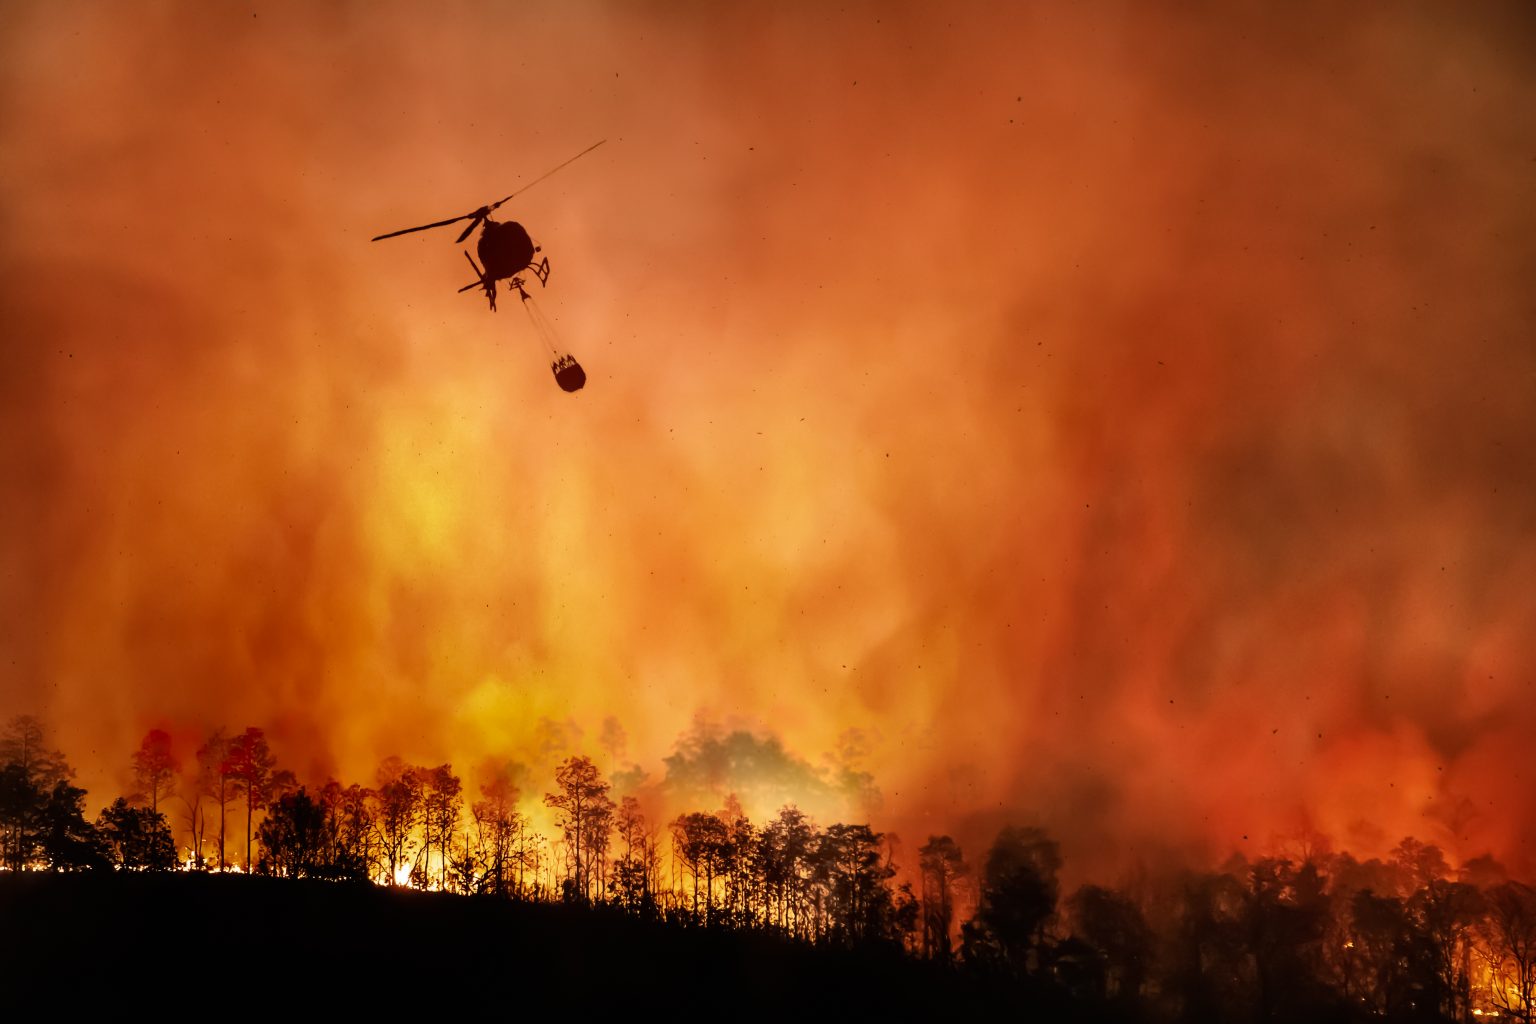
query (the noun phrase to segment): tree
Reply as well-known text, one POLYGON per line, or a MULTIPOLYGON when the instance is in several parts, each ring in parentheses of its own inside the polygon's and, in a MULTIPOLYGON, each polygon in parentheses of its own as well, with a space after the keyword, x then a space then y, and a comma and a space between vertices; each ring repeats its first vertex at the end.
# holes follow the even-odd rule
POLYGON ((727 824, 728 834, 723 860, 726 879, 725 907, 728 921, 736 927, 745 927, 757 920, 757 911, 763 896, 759 870, 761 864, 759 832, 741 810, 739 802, 732 793, 721 816, 727 824))
POLYGON ((778 927, 792 935, 808 936, 811 922, 808 905, 808 886, 812 854, 817 842, 816 830, 804 813, 794 806, 785 806, 763 829, 759 839, 759 852, 769 920, 776 918, 778 927))
POLYGON ((1068 900, 1068 907, 1073 923, 1073 933, 1103 953, 1106 967, 1106 996, 1132 1006, 1140 997, 1152 948, 1152 934, 1139 907, 1121 892, 1093 885, 1085 885, 1068 900))
POLYGON ((0 862, 9 870, 20 871, 32 863, 37 854, 40 838, 37 830, 38 818, 46 798, 21 764, 12 762, 0 766, 0 862))
POLYGON ((1254 863, 1249 873, 1247 897, 1243 915, 1248 949, 1253 961, 1258 1018, 1313 1019, 1326 1015, 1333 996, 1322 987, 1323 961, 1322 943, 1330 915, 1330 901, 1324 892, 1324 884, 1315 864, 1309 861, 1296 868, 1288 859, 1265 858, 1254 863))
POLYGON ((1244 921, 1247 895, 1242 881, 1230 873, 1218 872, 1187 875, 1179 889, 1169 936, 1167 989, 1175 1001, 1180 1020, 1234 1020, 1247 1018, 1249 973, 1244 921))
POLYGON ((969 872, 958 844, 948 835, 930 836, 927 843, 919 849, 919 864, 921 877, 922 929, 922 953, 924 957, 940 959, 948 963, 953 957, 951 934, 953 924, 955 887, 969 872))
POLYGON ((356 784, 345 786, 331 779, 322 789, 320 797, 326 816, 326 833, 333 847, 325 859, 330 877, 365 880, 373 874, 376 860, 374 847, 375 825, 373 814, 374 793, 356 784))
POLYGON ((164 815, 150 808, 132 806, 120 796, 98 816, 96 827, 114 864, 126 870, 169 871, 176 867, 176 852, 171 829, 164 815))
POLYGON ((39 720, 31 716, 17 716, 10 721, 4 734, 0 734, 0 765, 17 764, 29 780, 43 793, 51 793, 56 784, 72 777, 73 772, 61 753, 48 747, 44 728, 39 720))
POLYGON ((625 848, 624 857, 615 864, 614 887, 621 905, 631 912, 650 915, 656 908, 656 884, 657 844, 637 799, 632 796, 624 796, 614 817, 618 835, 625 848))
POLYGON ((134 777, 140 789, 138 796, 146 800, 151 810, 158 813, 158 802, 162 795, 168 795, 173 791, 175 778, 181 766, 172 749, 171 737, 164 730, 152 729, 144 736, 139 749, 131 756, 131 765, 134 777))
POLYGON ((272 775, 275 759, 268 746, 263 730, 249 726, 244 733, 230 742, 225 759, 224 772, 235 787, 237 796, 243 795, 246 803, 246 844, 245 871, 252 870, 251 853, 254 811, 265 807, 270 800, 272 775))
MULTIPOLYGON (((209 797, 217 803, 219 810, 218 839, 218 867, 221 872, 226 869, 226 819, 228 806, 236 797, 235 787, 231 785, 229 753, 231 745, 222 728, 214 731, 197 751, 197 775, 195 785, 198 795, 209 797)), ((198 814, 196 806, 192 806, 194 859, 202 863, 203 824, 198 814)))
POLYGON ((41 807, 38 819, 43 860, 54 871, 75 871, 102 868, 108 865, 109 857, 101 836, 83 814, 85 790, 62 780, 54 784, 41 807))
POLYGON ((446 884, 449 845, 460 816, 462 787, 460 778, 452 773, 451 765, 444 764, 422 773, 422 817, 423 843, 420 881, 423 888, 429 887, 431 880, 430 862, 433 837, 437 839, 441 867, 440 882, 446 884))
POLYGON ((521 892, 521 872, 524 865, 519 849, 519 838, 528 821, 516 810, 518 790, 507 771, 497 770, 481 788, 482 799, 472 805, 471 812, 481 860, 485 869, 483 884, 484 890, 499 897, 521 892))
POLYGON ((1536 1018, 1536 888, 1516 882, 1504 882, 1486 892, 1487 914, 1480 927, 1484 959, 1489 969, 1489 987, 1494 1005, 1502 1012, 1525 1024, 1536 1018))
POLYGON ((896 873, 888 861, 882 860, 880 851, 884 836, 864 824, 832 824, 826 829, 816 850, 817 875, 824 880, 825 893, 826 938, 850 946, 890 941, 897 938, 892 892, 886 883, 896 873))
POLYGON ((556 782, 561 792, 546 794, 544 800, 547 805, 559 812, 558 822, 563 831, 568 851, 572 859, 569 877, 573 884, 571 891, 582 900, 590 899, 591 875, 590 852, 598 848, 606 849, 608 833, 611 827, 614 804, 608 796, 609 786, 591 760, 585 756, 571 756, 556 767, 556 782), (597 842, 599 832, 602 843, 597 842))
POLYGON ((19 716, 11 720, 0 739, 0 862, 12 870, 21 870, 40 859, 49 859, 44 848, 49 820, 46 816, 57 808, 53 803, 56 797, 62 798, 70 790, 58 790, 73 774, 62 754, 48 747, 42 724, 31 716, 19 716))
POLYGON ((1354 893, 1349 901, 1349 924, 1343 958, 1343 992, 1347 998, 1375 1016, 1391 1019, 1407 1015, 1416 989, 1415 976, 1427 971, 1415 963, 1424 959, 1420 945, 1415 942, 1413 924, 1402 899, 1391 895, 1379 896, 1367 888, 1354 893))
POLYGON ((983 874, 975 923, 981 930, 971 932, 976 941, 990 940, 1004 959, 1020 971, 1029 970, 1029 957, 1037 951, 1046 925, 1054 913, 1059 891, 1057 873, 1062 863, 1058 845, 1043 830, 1033 827, 1007 827, 1000 832, 989 852, 983 874))
POLYGON ((620 841, 624 843, 624 855, 615 865, 615 889, 620 905, 632 912, 637 912, 646 906, 650 895, 648 877, 643 856, 645 837, 645 819, 638 800, 632 796, 623 796, 615 816, 615 822, 620 841), (636 848, 642 849, 642 857, 636 857, 636 848))
POLYGON ((383 762, 377 772, 378 787, 376 792, 377 808, 375 820, 388 870, 387 884, 396 885, 402 865, 408 862, 412 846, 412 834, 422 814, 423 779, 421 769, 408 765, 398 757, 392 756, 383 762))
POLYGON ((704 922, 707 927, 714 923, 714 882, 723 865, 724 853, 729 841, 729 827, 718 816, 704 812, 693 812, 677 818, 672 825, 674 846, 693 878, 692 912, 698 915, 700 882, 704 883, 704 922))
POLYGON ((259 829, 262 851, 260 866, 263 873, 295 878, 329 875, 335 846, 330 819, 323 804, 310 796, 301 786, 297 791, 281 795, 271 802, 269 811, 259 829))
POLYGON ((1465 1018, 1470 1012, 1470 966, 1475 926, 1479 923, 1484 909, 1482 894, 1470 884, 1433 878, 1406 902, 1415 926, 1416 940, 1426 950, 1429 969, 1420 978, 1427 999, 1436 1004, 1447 1019, 1456 1020, 1465 1018))

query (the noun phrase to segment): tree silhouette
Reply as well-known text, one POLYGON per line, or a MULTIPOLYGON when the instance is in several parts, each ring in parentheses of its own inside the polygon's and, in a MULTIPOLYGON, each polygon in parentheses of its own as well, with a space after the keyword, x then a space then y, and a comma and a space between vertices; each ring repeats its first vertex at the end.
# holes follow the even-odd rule
POLYGON ((1408 899, 1408 909, 1416 927, 1415 940, 1427 951, 1424 960, 1431 968, 1418 979, 1426 997, 1448 1020, 1464 1019, 1470 1012, 1470 964, 1475 928, 1483 913, 1483 896, 1476 888, 1466 883, 1433 878, 1408 899))
POLYGON ((501 896, 510 895, 513 889, 516 803, 517 789, 505 773, 498 772, 481 787, 482 799, 471 804, 470 819, 474 827, 477 852, 483 867, 482 891, 501 896))
POLYGON ((331 877, 365 880, 373 874, 377 860, 375 845, 376 825, 373 807, 375 798, 373 792, 356 784, 344 786, 333 778, 321 789, 320 800, 326 815, 326 834, 332 844, 332 851, 326 859, 331 877))
POLYGON ((1349 902, 1349 924, 1345 946, 1344 993, 1351 1001, 1364 1006, 1374 1015, 1392 1019, 1406 1014, 1412 1003, 1416 985, 1415 976, 1426 971, 1426 967, 1415 968, 1414 959, 1423 960, 1423 952, 1415 940, 1413 925, 1402 899, 1391 895, 1379 896, 1367 889, 1354 893, 1349 902))
MULTIPOLYGON (((197 773, 195 785, 198 794, 211 798, 219 807, 218 840, 218 867, 221 872, 226 869, 226 818, 229 805, 236 797, 229 770, 230 742, 221 728, 214 731, 197 751, 197 773)), ((202 825, 193 808, 194 828, 193 845, 196 860, 201 864, 203 842, 202 825)))
POLYGON ((251 854, 254 812, 265 807, 271 798, 272 775, 275 759, 268 746, 263 730, 249 726, 246 731, 229 743, 225 761, 225 773, 236 789, 237 795, 243 795, 246 803, 246 841, 245 870, 249 872, 252 868, 251 854))
POLYGON ((51 792, 56 784, 72 777, 73 773, 62 754, 47 745, 45 728, 36 717, 23 715, 11 719, 4 733, 0 735, 0 765, 14 764, 18 766, 33 785, 46 794, 51 792))
POLYGON ((797 808, 787 805, 763 828, 759 841, 759 854, 765 894, 768 898, 768 913, 781 930, 793 935, 804 936, 809 934, 810 921, 808 885, 812 856, 816 843, 816 833, 807 816, 797 808))
MULTIPOLYGON (((4 733, 0 735, 0 862, 12 870, 21 870, 40 857, 51 862, 52 855, 47 847, 48 837, 64 824, 60 800, 68 801, 70 792, 80 793, 72 787, 60 790, 73 774, 62 754, 48 746, 42 723, 30 716, 18 716, 10 721, 4 733)), ((67 850, 56 843, 52 851, 67 850)))
POLYGON ((1255 862, 1250 872, 1245 911, 1246 941, 1253 960, 1258 1017, 1294 1019, 1323 1016, 1330 998, 1321 985, 1323 954, 1321 945, 1330 912, 1330 903, 1315 864, 1309 861, 1296 868, 1288 860, 1268 858, 1255 862))
POLYGON ((332 854, 335 847, 330 818, 323 803, 310 797, 305 788, 301 787, 297 791, 279 796, 271 802, 270 809, 257 833, 263 847, 259 870, 265 873, 289 877, 331 876, 332 854))
POLYGON ((393 756, 383 762, 378 770, 376 824, 388 869, 387 885, 397 884, 400 869, 408 862, 413 845, 412 834, 421 817, 424 785, 421 770, 393 756))
POLYGON ((84 790, 62 780, 55 783, 44 800, 38 816, 40 842, 43 857, 48 866, 55 871, 73 871, 105 868, 110 862, 108 852, 100 834, 84 816, 84 790))
POLYGON ((173 752, 171 738, 167 732, 159 729, 152 729, 144 737, 139 748, 131 757, 131 766, 135 780, 140 788, 139 795, 148 803, 151 810, 158 813, 158 802, 162 795, 168 795, 173 791, 175 778, 181 767, 173 752))
POLYGON ((20 871, 37 856, 40 837, 38 830, 38 821, 46 796, 30 777, 26 769, 19 763, 12 762, 0 766, 0 862, 10 871, 20 871))
POLYGON ((921 876, 922 922, 922 956, 949 962, 953 957, 951 933, 953 927, 955 890, 957 883, 970 873, 958 845, 949 835, 933 836, 919 850, 919 864, 921 876))
POLYGON ((986 950, 993 950, 1018 972, 1030 971, 1047 924, 1055 910, 1059 889, 1057 873, 1062 864, 1058 844, 1037 827, 1006 827, 999 834, 989 852, 981 880, 980 897, 976 916, 968 936, 971 953, 987 956, 986 950))
POLYGON ((1536 1018, 1536 888, 1517 882, 1504 882, 1486 892, 1487 917, 1480 928, 1485 961, 1488 968, 1492 1004, 1502 1012, 1525 1024, 1536 1018))
POLYGON ((114 864, 126 870, 168 871, 176 867, 176 851, 170 827, 163 815, 149 807, 134 807, 120 796, 99 815, 96 827, 114 864))
POLYGON ((834 824, 826 829, 816 850, 817 875, 826 881, 825 930, 830 941, 851 946, 891 939, 895 935, 891 889, 884 883, 894 875, 894 869, 880 858, 880 848, 883 836, 866 825, 834 824))
POLYGON ((1228 1020, 1248 1016, 1250 974, 1245 937, 1246 890, 1242 880, 1229 873, 1188 873, 1179 887, 1174 918, 1170 928, 1169 977, 1165 979, 1183 1020, 1228 1020))
POLYGON ((615 864, 613 890, 621 906, 633 913, 649 913, 653 908, 653 861, 646 820, 638 800, 632 796, 624 796, 614 817, 619 840, 624 843, 624 856, 615 864))
POLYGON ((1073 924, 1073 933, 1101 952, 1105 960, 1106 997, 1127 1006, 1134 1005, 1140 998, 1152 951, 1152 934, 1139 907, 1126 896, 1113 890, 1093 885, 1085 885, 1067 901, 1073 924))
POLYGON ((591 859, 594 851, 606 849, 608 833, 611 829, 614 806, 608 795, 609 787, 589 757, 572 755, 556 768, 556 783, 561 792, 546 794, 544 800, 547 805, 559 812, 558 822, 563 831, 567 848, 572 860, 569 878, 572 883, 571 893, 577 898, 584 900, 591 898, 592 869, 591 859))
POLYGON ((726 882, 725 911, 728 923, 738 927, 748 926, 756 920, 757 910, 762 898, 760 834, 742 811, 733 793, 728 797, 726 809, 721 816, 727 823, 728 833, 724 856, 726 882))
POLYGON ((458 823, 462 802, 461 795, 462 787, 461 780, 452 772, 451 765, 444 764, 421 772, 422 788, 421 815, 423 838, 419 878, 420 887, 427 888, 431 883, 431 855, 434 837, 437 841, 440 866, 439 883, 446 884, 449 849, 452 834, 458 823))
POLYGON ((729 826, 716 815, 705 812, 693 812, 676 818, 672 826, 675 846, 692 879, 692 914, 698 916, 700 885, 702 881, 704 898, 703 921, 707 928, 715 923, 714 898, 715 883, 724 866, 730 834, 729 826))
MULTIPOLYGON (((947 968, 909 963, 916 974, 971 987, 951 1011, 959 1017, 976 1008, 1030 1009, 1045 1019, 1308 1021, 1531 1019, 1536 972, 1536 893, 1487 856, 1464 863, 1455 878, 1442 850, 1409 837, 1383 859, 1361 861, 1309 835, 1300 859, 1232 857, 1219 872, 1132 875, 1132 894, 1085 884, 1056 912, 1061 860, 1057 844, 1038 828, 1002 829, 980 870, 975 914, 960 924, 961 957, 954 954, 958 893, 969 871, 954 839, 936 834, 918 850, 917 883, 896 884, 890 839, 864 822, 818 826, 791 805, 759 828, 732 793, 718 812, 684 811, 671 820, 673 872, 669 882, 660 869, 666 844, 633 795, 614 805, 608 784, 586 756, 570 756, 555 769, 556 791, 545 796, 563 831, 554 857, 522 813, 510 772, 494 768, 466 816, 461 782, 448 763, 424 770, 392 757, 379 766, 377 791, 332 780, 314 791, 276 767, 260 729, 249 729, 229 743, 215 732, 198 752, 198 780, 180 793, 246 802, 246 866, 276 877, 399 880, 411 868, 414 884, 468 894, 604 904, 663 927, 708 928, 708 944, 733 942, 730 931, 752 931, 756 940, 843 947, 844 964, 920 955, 947 968)), ((0 764, 0 861, 10 870, 165 870, 175 866, 175 845, 158 800, 170 792, 177 768, 165 734, 147 733, 132 761, 140 794, 112 801, 92 824, 83 817, 84 795, 34 719, 16 719, 3 737, 7 761, 0 764)), ((201 862, 203 824, 191 799, 193 853, 201 862)))

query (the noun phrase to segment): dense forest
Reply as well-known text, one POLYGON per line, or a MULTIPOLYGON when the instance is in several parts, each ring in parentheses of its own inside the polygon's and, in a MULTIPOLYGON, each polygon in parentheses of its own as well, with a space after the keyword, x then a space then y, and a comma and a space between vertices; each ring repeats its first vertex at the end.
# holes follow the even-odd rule
POLYGON ((520 931, 524 961, 558 974, 565 941, 527 945, 527 937, 580 930, 583 963, 597 973, 642 949, 654 960, 714 950, 717 982, 726 956, 745 984, 785 984, 796 978, 831 999, 830 970, 844 986, 875 985, 900 1007, 1011 1008, 1105 1020, 1350 1021, 1532 1021, 1536 995, 1536 893, 1485 856, 1454 868, 1438 848, 1408 838, 1385 859, 1360 860, 1316 838, 1285 854, 1251 861, 1235 857, 1219 869, 1132 874, 1119 889, 1089 884, 1063 894, 1059 845, 1031 823, 1007 827, 974 856, 947 835, 927 836, 912 864, 897 863, 891 838, 865 823, 818 823, 792 805, 753 823, 733 797, 721 808, 650 821, 634 796, 620 795, 587 756, 561 761, 538 801, 551 812, 553 835, 541 834, 523 810, 525 796, 507 778, 493 778, 470 795, 450 765, 424 767, 386 758, 370 786, 332 780, 312 789, 278 764, 261 729, 212 733, 185 764, 166 733, 153 729, 126 759, 137 787, 90 818, 68 763, 34 718, 11 721, 0 740, 0 912, 26 905, 43 917, 51 899, 70 923, 128 899, 238 902, 252 918, 261 906, 376 922, 381 907, 445 922, 465 907, 498 904, 508 917, 474 917, 474 929, 520 931), (95 889, 40 889, 42 873, 90 874, 95 889), (432 892, 433 904, 378 903, 406 890, 432 892), (212 877, 231 873, 271 877, 218 883, 212 877))

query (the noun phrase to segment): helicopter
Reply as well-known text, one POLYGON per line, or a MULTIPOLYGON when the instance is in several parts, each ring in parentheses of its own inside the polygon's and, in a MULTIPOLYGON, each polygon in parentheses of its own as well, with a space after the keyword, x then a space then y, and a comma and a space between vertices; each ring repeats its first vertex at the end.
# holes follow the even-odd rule
POLYGON ((607 140, 600 140, 509 195, 460 216, 382 234, 371 239, 376 241, 468 221, 455 243, 460 245, 479 227, 480 235, 476 243, 479 265, 466 249, 464 254, 478 279, 457 290, 461 293, 478 288, 484 292, 491 311, 496 311, 497 283, 506 279, 509 288, 519 295, 538 332, 557 357, 551 366, 558 384, 569 393, 578 390, 585 384, 585 373, 572 356, 559 354, 549 322, 536 309, 525 286, 524 273, 530 273, 546 288, 550 270, 548 257, 533 261, 542 250, 519 222, 497 221, 490 216, 504 204, 603 144, 607 140))

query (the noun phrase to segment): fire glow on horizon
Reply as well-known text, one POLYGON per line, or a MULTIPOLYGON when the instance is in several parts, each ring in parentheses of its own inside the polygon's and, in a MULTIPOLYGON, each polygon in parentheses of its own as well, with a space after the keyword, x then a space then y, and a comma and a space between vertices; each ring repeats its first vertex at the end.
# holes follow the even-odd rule
POLYGON ((260 724, 300 777, 366 779, 388 753, 421 763, 520 761, 536 776, 569 751, 664 777, 664 759, 700 720, 782 739, 787 759, 827 772, 869 772, 879 790, 817 812, 864 815, 916 841, 933 830, 985 836, 1002 820, 1039 820, 1062 838, 1068 864, 1109 870, 1122 855, 1209 854, 1306 828, 1369 855, 1412 833, 1462 859, 1491 851, 1519 873, 1536 870, 1536 788, 1525 766, 1536 717, 1536 358, 1533 25, 1529 15, 1420 6, 1344 13, 1326 4, 1185 18, 1132 5, 976 7, 779 5, 761 10, 580 5, 530 12, 469 5, 429 18, 413 5, 210 7, 7 4, 0 33, 0 249, 5 335, 0 351, 0 714, 40 713, 95 795, 117 791, 127 756, 148 726, 169 727, 186 751, 209 726, 260 724), (577 397, 560 394, 518 309, 461 295, 463 259, 442 231, 369 245, 372 234, 472 209, 602 137, 610 144, 517 201, 516 210, 554 266, 543 304, 592 379, 577 397))

